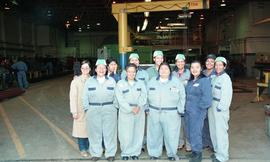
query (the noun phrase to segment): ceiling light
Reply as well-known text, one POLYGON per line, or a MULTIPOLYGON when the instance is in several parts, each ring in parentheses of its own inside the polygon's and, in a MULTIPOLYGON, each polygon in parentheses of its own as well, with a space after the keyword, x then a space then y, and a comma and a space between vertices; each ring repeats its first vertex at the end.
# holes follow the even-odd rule
POLYGON ((168 23, 167 26, 185 26, 185 23, 168 23))
POLYGON ((95 24, 98 26, 100 26, 102 24, 98 22, 98 23, 95 24))
POLYGON ((176 26, 172 27, 166 26, 158 26, 157 25, 156 30, 160 29, 169 30, 173 29, 171 30, 182 29, 187 29, 187 26, 176 26))
POLYGON ((146 28, 148 24, 148 19, 145 19, 143 23, 143 25, 141 31, 145 31, 146 28))
POLYGON ((140 32, 140 26, 138 24, 137 28, 137 32, 140 32))
POLYGON ((113 1, 113 5, 114 4, 117 2, 113 1))
POLYGON ((205 17, 200 17, 201 20, 205 19, 203 18, 205 17))
POLYGON ((90 29, 90 26, 87 26, 87 29, 90 29))
POLYGON ((194 12, 189 12, 190 15, 194 14, 194 12))
POLYGON ((5 10, 9 10, 10 8, 8 4, 6 2, 4 8, 5 10))
POLYGON ((50 17, 52 16, 52 13, 49 9, 47 12, 47 16, 50 17))
POLYGON ((151 2, 151 0, 145 0, 145 2, 151 2))
POLYGON ((75 16, 73 20, 74 21, 76 22, 80 20, 79 19, 78 16, 75 16))
POLYGON ((166 17, 165 20, 170 20, 170 18, 166 17))
POLYGON ((161 24, 162 22, 163 21, 158 22, 161 24))
POLYGON ((68 22, 67 20, 65 25, 67 29, 68 27, 69 29, 70 24, 69 20, 68 22))
POLYGON ((222 0, 221 4, 220 5, 220 6, 225 7, 226 5, 225 0, 222 0))
POLYGON ((91 26, 89 25, 91 24, 87 24, 87 27, 91 26))
POLYGON ((177 17, 177 19, 180 19, 191 18, 191 14, 179 14, 177 17))

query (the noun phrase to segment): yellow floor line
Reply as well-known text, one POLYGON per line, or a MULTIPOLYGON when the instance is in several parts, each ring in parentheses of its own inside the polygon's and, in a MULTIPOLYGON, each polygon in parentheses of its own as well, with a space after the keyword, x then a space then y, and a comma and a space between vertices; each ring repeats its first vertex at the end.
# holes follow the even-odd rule
POLYGON ((17 151, 20 158, 21 159, 25 158, 25 150, 20 140, 20 139, 11 123, 2 105, 0 103, 0 111, 3 118, 5 124, 11 137, 13 142, 15 145, 17 151))
POLYGON ((53 129, 67 141, 74 149, 78 150, 78 145, 71 139, 69 135, 68 135, 55 125, 46 117, 38 110, 28 102, 22 97, 19 97, 19 99, 27 105, 28 105, 31 110, 35 112, 35 113, 41 117, 41 119, 45 121, 49 126, 50 127, 53 129))

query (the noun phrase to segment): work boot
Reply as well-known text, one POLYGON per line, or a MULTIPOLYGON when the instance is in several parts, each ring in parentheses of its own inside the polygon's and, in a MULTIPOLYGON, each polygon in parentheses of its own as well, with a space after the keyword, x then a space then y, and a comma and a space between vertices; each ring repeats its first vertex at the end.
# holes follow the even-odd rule
POLYGON ((212 162, 222 162, 218 160, 219 159, 214 158, 213 160, 212 158, 212 162))
POLYGON ((209 157, 212 159, 216 159, 216 158, 215 154, 213 154, 209 157))
POLYGON ((110 162, 114 161, 115 159, 115 157, 111 156, 112 157, 108 157, 107 160, 110 162))
POLYGON ((202 160, 202 153, 200 152, 193 152, 193 154, 189 161, 190 162, 201 162, 202 160))

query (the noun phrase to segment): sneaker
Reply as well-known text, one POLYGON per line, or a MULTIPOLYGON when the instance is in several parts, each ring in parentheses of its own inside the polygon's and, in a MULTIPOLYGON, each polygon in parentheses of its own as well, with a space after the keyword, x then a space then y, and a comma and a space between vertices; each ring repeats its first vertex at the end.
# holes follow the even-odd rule
POLYGON ((109 157, 106 159, 110 162, 114 161, 115 159, 115 157, 111 156, 113 157, 109 157))
POLYGON ((101 158, 97 157, 93 157, 92 156, 91 161, 97 161, 101 158))
POLYGON ((139 160, 139 157, 137 156, 131 156, 131 159, 134 160, 139 160))
POLYGON ((121 159, 126 161, 130 159, 129 158, 128 156, 123 156, 121 159))
POLYGON ((160 158, 152 156, 151 155, 150 160, 158 160, 160 158))
POLYGON ((80 154, 82 157, 89 157, 91 155, 86 151, 81 151, 80 154))
POLYGON ((168 160, 171 161, 175 161, 176 160, 175 157, 168 157, 168 160))

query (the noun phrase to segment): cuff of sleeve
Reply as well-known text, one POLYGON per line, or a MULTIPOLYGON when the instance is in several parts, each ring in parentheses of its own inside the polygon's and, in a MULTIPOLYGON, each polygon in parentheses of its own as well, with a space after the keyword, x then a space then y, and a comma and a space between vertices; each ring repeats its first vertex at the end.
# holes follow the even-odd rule
POLYGON ((148 111, 149 113, 149 109, 145 109, 146 114, 148 111))

